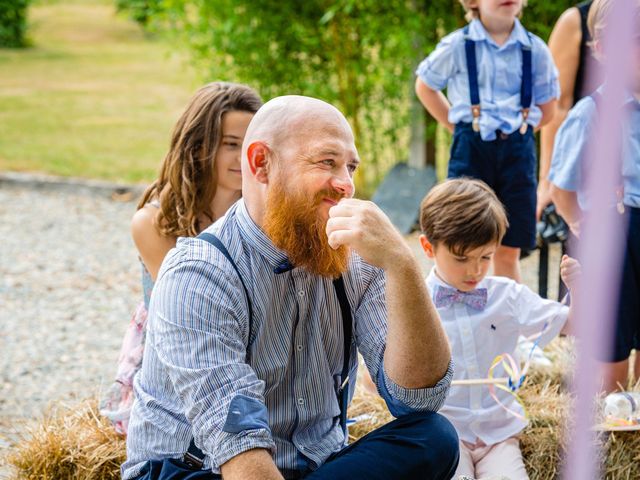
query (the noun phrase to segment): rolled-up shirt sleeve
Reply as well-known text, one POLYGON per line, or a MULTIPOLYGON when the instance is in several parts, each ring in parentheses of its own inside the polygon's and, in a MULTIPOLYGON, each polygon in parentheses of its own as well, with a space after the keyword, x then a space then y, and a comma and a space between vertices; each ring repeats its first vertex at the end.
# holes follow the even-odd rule
POLYGON ((443 405, 450 387, 453 376, 453 365, 450 361, 447 371, 439 382, 432 387, 413 389, 403 387, 395 383, 387 374, 384 369, 384 356, 387 333, 387 312, 385 296, 384 273, 380 269, 379 273, 369 285, 356 312, 356 340, 372 378, 376 384, 379 393, 385 401, 392 415, 396 417, 419 411, 437 411, 443 405))
POLYGON ((453 362, 450 360, 446 373, 438 383, 432 387, 416 389, 410 389, 400 386, 391 380, 382 367, 379 371, 378 388, 388 407, 391 413, 397 417, 417 411, 438 411, 444 403, 450 387, 453 376, 453 362))
POLYGON ((595 109, 595 102, 589 97, 585 97, 573 107, 558 131, 555 140, 548 180, 559 188, 569 191, 577 191, 581 189, 583 180, 585 146, 591 132, 591 118, 595 109))
POLYGON ((268 413, 263 399, 264 384, 245 361, 249 331, 248 310, 240 281, 234 273, 226 272, 208 262, 197 260, 182 261, 165 273, 154 294, 158 302, 152 335, 156 350, 183 405, 184 413, 192 426, 195 442, 212 460, 213 465, 218 467, 233 457, 249 449, 262 448, 275 452, 275 446, 268 423, 268 413))
POLYGON ((432 89, 438 91, 446 87, 449 80, 456 70, 454 55, 455 39, 459 37, 459 33, 453 33, 443 38, 436 47, 434 51, 421 62, 416 70, 416 74, 422 82, 432 89))
POLYGON ((545 104, 552 100, 560 98, 560 88, 558 76, 558 72, 548 47, 539 37, 533 37, 534 47, 534 81, 533 89, 534 97, 533 102, 537 105, 545 104))

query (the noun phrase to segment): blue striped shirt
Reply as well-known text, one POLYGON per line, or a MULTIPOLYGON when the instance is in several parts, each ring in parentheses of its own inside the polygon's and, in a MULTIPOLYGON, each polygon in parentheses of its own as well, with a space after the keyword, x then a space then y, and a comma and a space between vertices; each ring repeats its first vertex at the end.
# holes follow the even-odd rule
MULTIPOLYGON (((297 269, 276 275, 273 269, 286 259, 249 216, 242 199, 208 230, 223 241, 237 265, 248 288, 253 310, 252 329, 249 333, 248 303, 235 270, 217 249, 200 239, 181 238, 163 263, 152 294, 143 365, 134 382, 135 399, 128 431, 127 459, 122 467, 123 479, 134 478, 148 459, 182 458, 192 437, 205 454, 205 466, 218 474, 220 464, 253 447, 271 450, 280 469, 316 468, 346 444, 340 425, 336 389, 341 383, 343 338, 342 317, 331 280, 297 269)), ((354 341, 389 408, 396 415, 418 410, 435 411, 442 406, 452 378, 452 366, 434 388, 406 389, 394 383, 382 369, 386 333, 385 272, 373 267, 354 254, 344 277, 346 292, 354 316, 354 341)), ((351 349, 351 396, 357 367, 356 348, 351 349)))

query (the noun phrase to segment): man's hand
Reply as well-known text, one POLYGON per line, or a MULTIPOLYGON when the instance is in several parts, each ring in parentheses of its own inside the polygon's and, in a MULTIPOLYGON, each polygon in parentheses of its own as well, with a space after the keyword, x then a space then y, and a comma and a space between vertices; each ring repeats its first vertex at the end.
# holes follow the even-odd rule
POLYGON ((572 258, 567 255, 563 255, 560 266, 560 274, 563 281, 567 286, 572 293, 574 292, 576 286, 581 275, 581 265, 576 259, 572 258))
POLYGON ((330 209, 326 231, 331 247, 348 246, 358 253, 365 261, 385 271, 386 281, 385 291, 388 314, 387 320, 388 328, 384 358, 384 369, 391 380, 405 388, 419 388, 432 387, 444 377, 450 360, 449 344, 436 311, 428 294, 419 265, 410 248, 382 210, 371 202, 354 199, 344 199, 330 209))
POLYGON ((253 449, 244 452, 232 458, 221 466, 221 471, 222 475, 225 480, 284 480, 281 474, 277 468, 269 452, 264 449, 253 449))
POLYGON ((372 202, 355 199, 343 199, 329 210, 329 217, 326 228, 329 244, 334 249, 344 245, 354 250, 368 263, 386 271, 396 265, 399 258, 413 258, 413 254, 389 219, 379 207, 372 202))

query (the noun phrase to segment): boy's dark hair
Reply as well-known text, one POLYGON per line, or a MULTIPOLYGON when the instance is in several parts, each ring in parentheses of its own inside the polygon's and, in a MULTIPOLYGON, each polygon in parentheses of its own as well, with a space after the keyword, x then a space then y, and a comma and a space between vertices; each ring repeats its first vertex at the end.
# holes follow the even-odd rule
POLYGON ((420 218, 421 230, 431 244, 436 246, 441 243, 445 244, 454 255, 463 255, 469 251, 493 242, 500 244, 508 226, 507 216, 504 208, 491 188, 481 181, 467 178, 460 178, 445 181, 435 186, 426 196, 421 203, 420 218))

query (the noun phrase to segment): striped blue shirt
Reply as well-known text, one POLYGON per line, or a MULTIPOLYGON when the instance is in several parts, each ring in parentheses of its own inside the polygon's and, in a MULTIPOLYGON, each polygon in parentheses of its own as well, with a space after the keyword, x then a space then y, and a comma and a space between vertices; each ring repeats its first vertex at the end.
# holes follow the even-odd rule
MULTIPOLYGON (((532 34, 529 36, 519 20, 515 19, 514 27, 507 41, 501 46, 496 44, 479 19, 475 19, 469 25, 469 38, 476 42, 479 93, 481 105, 480 128, 481 138, 486 141, 494 140, 498 129, 506 133, 512 133, 522 126, 521 99, 520 95, 522 79, 522 46, 530 47, 532 51, 533 83, 532 87, 533 97, 527 123, 535 127, 540 123, 543 114, 538 106, 559 97, 558 73, 548 48, 542 39, 532 34)), ((451 106, 448 119, 453 125, 462 122, 470 123, 473 119, 470 107, 471 103, 465 52, 465 38, 463 29, 459 29, 444 37, 429 56, 422 61, 416 71, 417 76, 430 88, 437 91, 447 88, 447 96, 451 106)))
MULTIPOLYGON (((341 383, 343 337, 342 316, 331 280, 297 269, 277 274, 273 271, 287 256, 276 248, 249 216, 242 199, 208 230, 223 241, 237 265, 248 288, 253 310, 252 328, 249 333, 248 305, 240 280, 232 266, 215 247, 199 239, 183 238, 165 258, 152 293, 143 365, 134 382, 135 399, 128 431, 127 459, 122 467, 123 479, 136 477, 146 460, 183 457, 192 437, 205 455, 205 466, 218 474, 220 464, 253 447, 271 450, 280 469, 316 468, 346 444, 340 425, 336 389, 341 383)), ((434 388, 406 389, 394 383, 382 369, 386 334, 385 274, 382 270, 373 267, 354 254, 344 277, 346 292, 353 314, 354 341, 389 408, 396 415, 420 410, 435 411, 443 405, 452 377, 452 366, 434 388)), ((351 396, 357 367, 356 347, 351 349, 351 396)))

